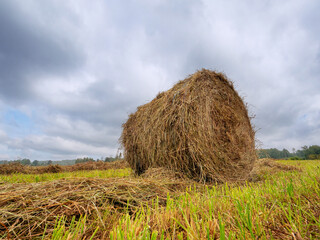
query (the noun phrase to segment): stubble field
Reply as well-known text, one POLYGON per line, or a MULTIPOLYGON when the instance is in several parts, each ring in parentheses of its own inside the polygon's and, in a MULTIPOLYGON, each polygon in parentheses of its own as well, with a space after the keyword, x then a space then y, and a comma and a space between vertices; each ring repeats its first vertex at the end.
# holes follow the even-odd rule
POLYGON ((134 177, 130 168, 68 171, 36 174, 17 173, 0 175, 0 239, 298 239, 320 239, 320 161, 286 161, 260 160, 249 181, 210 185, 199 184, 160 169, 152 169, 141 177, 134 177))

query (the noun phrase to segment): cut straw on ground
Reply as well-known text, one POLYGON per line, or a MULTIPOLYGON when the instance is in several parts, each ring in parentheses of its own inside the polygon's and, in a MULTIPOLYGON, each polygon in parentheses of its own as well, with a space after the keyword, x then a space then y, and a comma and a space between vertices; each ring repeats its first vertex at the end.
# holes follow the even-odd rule
MULTIPOLYGON (((313 181, 313 185, 303 190, 304 194, 300 196, 281 182, 281 175, 274 176, 280 179, 275 186, 276 179, 271 178, 276 171, 279 175, 288 173, 287 178, 295 179, 298 173, 303 174, 302 168, 277 163, 273 160, 262 160, 257 162, 255 176, 261 176, 254 184, 241 182, 225 185, 203 185, 180 176, 174 172, 169 172, 164 168, 150 169, 141 177, 112 178, 108 179, 89 179, 85 178, 63 179, 49 182, 26 184, 0 184, 0 236, 15 239, 40 239, 43 235, 46 239, 60 236, 58 232, 80 237, 74 239, 89 239, 94 234, 96 239, 107 239, 117 235, 116 239, 146 239, 143 234, 159 234, 174 239, 179 235, 195 239, 201 239, 206 235, 202 227, 208 227, 211 238, 218 237, 223 224, 226 234, 238 236, 251 234, 248 229, 243 229, 243 233, 238 232, 241 227, 248 227, 250 223, 242 222, 237 222, 248 217, 246 211, 250 211, 251 221, 262 220, 259 211, 267 212, 260 230, 253 226, 252 232, 256 237, 263 233, 267 236, 278 235, 288 240, 291 232, 282 227, 278 227, 279 221, 288 221, 285 214, 293 214, 292 217, 299 213, 287 213, 287 203, 281 198, 292 199, 292 204, 297 204, 298 198, 304 212, 309 215, 301 216, 301 221, 307 221, 309 231, 316 231, 318 209, 316 205, 308 210, 307 202, 314 204, 318 201, 315 194, 305 194, 320 185, 318 180, 305 180, 307 185, 313 181), (276 191, 284 188, 286 192, 282 193, 276 191), (82 230, 77 231, 75 226, 81 226, 82 230), (130 238, 131 234, 142 238, 130 238), (263 196, 263 187, 268 194, 263 196), (122 231, 124 238, 118 238, 122 231), (276 189, 270 191, 271 186, 276 189)), ((306 236, 306 232, 302 232, 300 224, 298 233, 306 236)), ((297 184, 297 190, 301 188, 297 184)))
POLYGON ((117 169, 121 169, 129 167, 128 163, 123 160, 118 160, 120 161, 108 162, 99 161, 95 162, 96 161, 74 164, 76 165, 64 166, 59 165, 39 166, 28 166, 17 163, 4 164, 0 165, 0 174, 12 174, 16 173, 31 174, 53 173, 68 172, 80 171, 87 170, 100 170, 117 169))

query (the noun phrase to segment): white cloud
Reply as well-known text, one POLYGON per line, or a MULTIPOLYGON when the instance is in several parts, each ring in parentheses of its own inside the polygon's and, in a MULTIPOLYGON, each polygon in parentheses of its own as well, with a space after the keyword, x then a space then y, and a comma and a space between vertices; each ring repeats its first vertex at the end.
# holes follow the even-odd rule
MULTIPOLYGON (((20 110, 34 122, 34 129, 29 135, 18 138, 9 135, 9 125, 2 125, 2 131, 10 140, 10 155, 27 154, 31 158, 67 158, 82 154, 97 156, 115 154, 121 130, 121 125, 136 107, 149 101, 160 91, 168 89, 175 83, 200 68, 205 67, 225 72, 234 82, 240 93, 250 105, 250 110, 257 116, 253 123, 260 129, 257 135, 265 147, 299 147, 306 144, 319 144, 319 103, 320 49, 318 28, 320 4, 316 1, 218 1, 138 1, 122 3, 118 1, 96 1, 92 2, 71 0, 46 2, 30 1, 21 4, 15 1, 1 3, 8 14, 1 14, 8 24, 3 26, 6 36, 11 36, 14 41, 0 40, 0 62, 7 61, 0 74, 0 116, 4 116, 7 106, 20 110)), ((5 156, 7 150, 1 148, 5 156)))
POLYGON ((5 131, 1 129, 0 130, 0 142, 2 142, 3 143, 8 137, 5 131))
POLYGON ((39 151, 38 156, 49 156, 53 157, 57 156, 62 157, 75 158, 79 156, 105 156, 109 154, 107 153, 112 153, 116 149, 111 149, 107 147, 97 147, 77 141, 65 139, 61 137, 39 136, 35 135, 31 135, 24 139, 12 139, 9 144, 9 148, 19 149, 24 152, 28 155, 34 151, 39 151))

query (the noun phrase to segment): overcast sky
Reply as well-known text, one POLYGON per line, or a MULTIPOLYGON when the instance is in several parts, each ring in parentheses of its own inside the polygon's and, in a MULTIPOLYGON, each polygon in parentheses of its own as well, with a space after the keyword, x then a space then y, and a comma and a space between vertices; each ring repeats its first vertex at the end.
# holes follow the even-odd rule
POLYGON ((104 0, 87 1, 83 0, 40 1, 24 0, 1 0, 0 5, 0 159, 10 159, 25 158, 42 160, 72 159, 85 156, 97 158, 115 155, 119 146, 118 139, 121 133, 121 125, 138 106, 152 100, 158 92, 169 89, 178 81, 202 68, 207 68, 225 73, 235 84, 236 88, 249 105, 251 114, 256 115, 254 122, 257 132, 256 136, 262 148, 297 149, 304 145, 320 144, 320 0, 264 0, 260 1, 244 0, 193 0, 138 0, 134 1, 104 0))

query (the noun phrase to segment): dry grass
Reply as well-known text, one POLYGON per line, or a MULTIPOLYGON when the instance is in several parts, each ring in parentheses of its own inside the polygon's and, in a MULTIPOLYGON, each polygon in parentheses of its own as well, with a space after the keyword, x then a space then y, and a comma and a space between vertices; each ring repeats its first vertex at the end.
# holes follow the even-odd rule
POLYGON ((268 175, 276 173, 282 171, 296 171, 301 172, 302 170, 300 167, 289 165, 278 163, 275 159, 266 158, 262 159, 257 159, 252 170, 249 176, 249 181, 254 182, 264 180, 264 177, 268 175))
POLYGON ((57 165, 41 166, 26 166, 19 163, 15 163, 5 164, 0 165, 0 174, 12 174, 16 173, 31 174, 53 173, 66 172, 71 172, 85 170, 101 170, 116 169, 120 169, 129 167, 129 166, 126 161, 122 160, 118 160, 120 161, 110 162, 101 162, 103 161, 91 162, 79 163, 74 165, 66 166, 57 165))
MULTIPOLYGON (((105 231, 109 232, 118 219, 120 214, 125 212, 134 214, 141 205, 150 204, 152 200, 157 198, 160 205, 165 206, 168 192, 173 195, 185 189, 187 183, 180 181, 156 180, 136 178, 91 179, 82 178, 78 179, 61 180, 42 183, 24 184, 8 184, 0 186, 0 231, 0 235, 18 239, 26 238, 31 239, 42 236, 43 234, 48 235, 52 234, 58 216, 64 216, 65 221, 70 223, 73 218, 78 219, 82 216, 88 215, 87 223, 98 220, 103 227, 105 231)), ((88 236, 93 233, 94 229, 89 227, 85 234, 88 236)))
POLYGON ((163 167, 158 167, 160 168, 150 168, 148 169, 142 174, 141 175, 142 178, 158 180, 169 179, 172 181, 177 180, 182 180, 186 182, 195 183, 190 179, 185 176, 185 175, 180 172, 172 171, 174 170, 169 170, 163 167))
POLYGON ((0 184, 0 236, 13 239, 34 239, 42 237, 56 239, 61 239, 63 234, 69 229, 65 239, 72 239, 69 234, 80 231, 72 228, 73 222, 77 222, 83 225, 80 235, 74 239, 89 239, 94 233, 96 239, 150 239, 143 234, 152 233, 156 235, 162 231, 162 236, 174 239, 183 236, 193 239, 204 239, 209 230, 210 239, 223 238, 224 234, 238 236, 244 239, 251 239, 251 234, 263 239, 267 236, 278 236, 282 239, 291 239, 292 234, 299 234, 305 236, 320 236, 314 232, 318 230, 315 219, 320 215, 320 208, 313 203, 319 199, 313 189, 319 189, 320 180, 312 177, 318 172, 307 172, 300 181, 309 187, 301 188, 301 184, 297 173, 303 174, 302 168, 281 164, 269 159, 264 159, 257 162, 254 169, 254 177, 260 176, 260 182, 252 185, 242 182, 225 185, 202 185, 187 178, 179 173, 168 171, 164 168, 149 168, 142 177, 136 177, 101 179, 78 178, 57 180, 48 182, 27 184, 0 184), (288 221, 288 213, 284 212, 287 201, 297 204, 297 208, 288 221), (293 224, 296 213, 299 225, 292 233, 285 227, 280 227, 279 224, 293 224), (304 226, 301 220, 305 221, 307 231, 301 232, 304 226), (251 221, 258 225, 251 225, 247 222, 238 221, 251 221), (278 180, 269 177, 275 176, 276 171, 278 180), (299 215, 299 210, 308 215, 299 215), (59 225, 63 218, 63 228, 59 225), (262 216, 265 211, 269 216, 262 216), (285 192, 278 191, 284 187, 285 192))
POLYGON ((162 167, 183 173, 190 178, 202 182, 221 182, 244 179, 249 175, 256 157, 255 150, 254 132, 251 126, 246 107, 243 101, 234 88, 232 83, 222 74, 204 69, 179 82, 171 89, 158 95, 155 99, 148 103, 139 107, 135 113, 130 115, 128 120, 123 126, 121 141, 125 151, 125 157, 134 171, 138 174, 145 172, 148 168, 155 168, 162 167))

